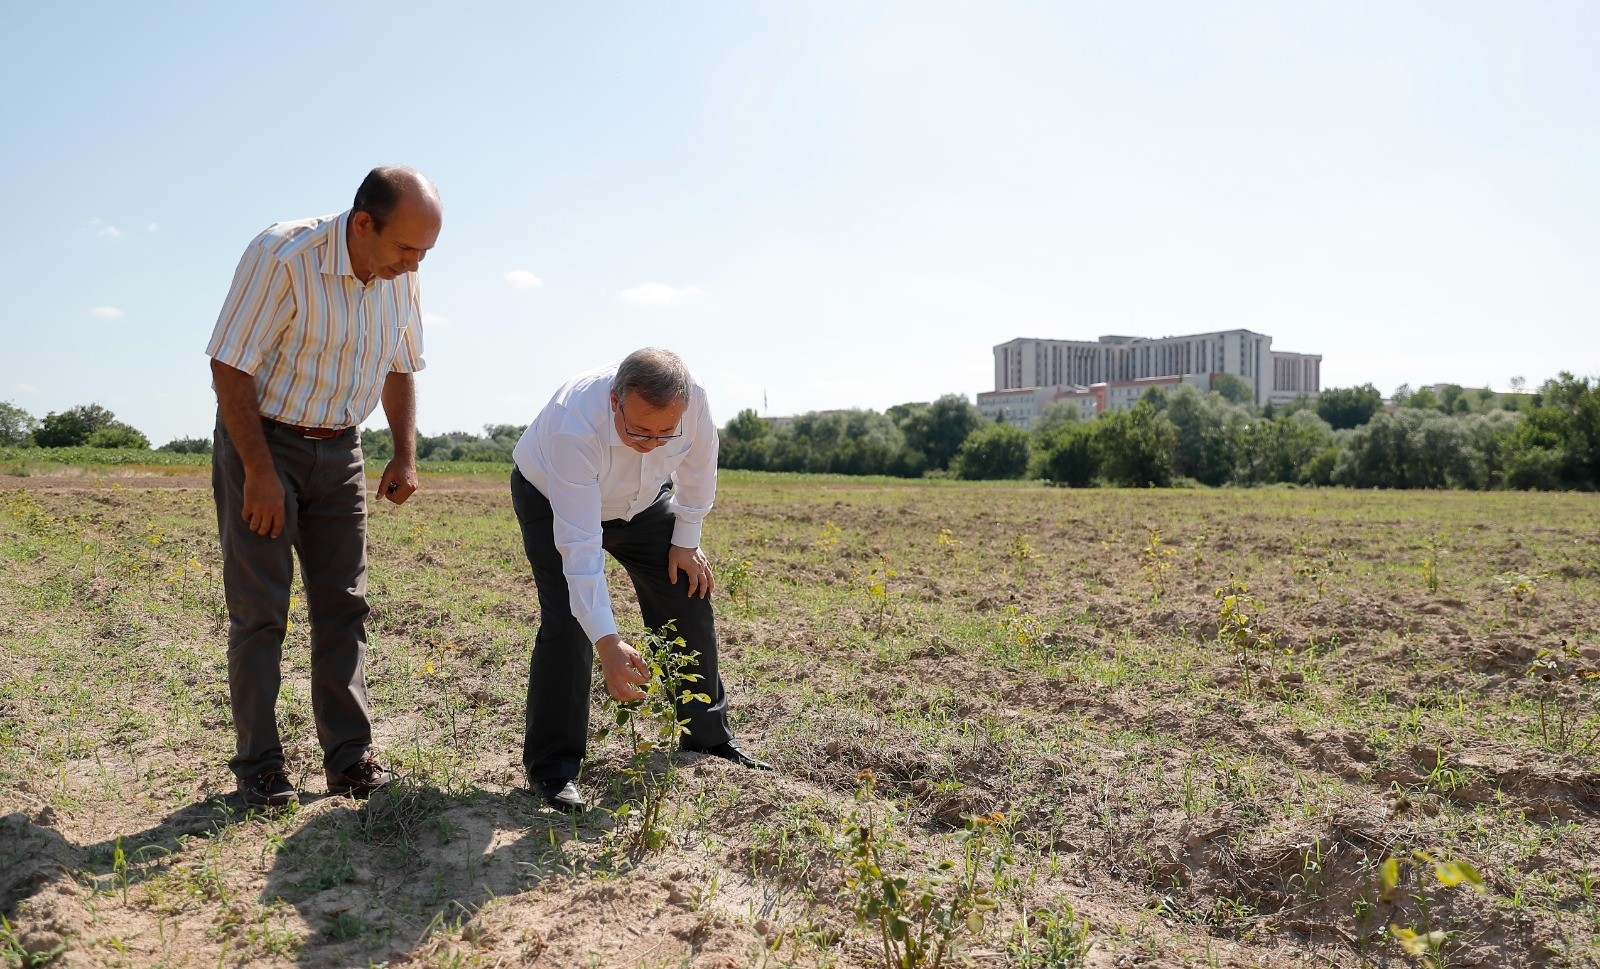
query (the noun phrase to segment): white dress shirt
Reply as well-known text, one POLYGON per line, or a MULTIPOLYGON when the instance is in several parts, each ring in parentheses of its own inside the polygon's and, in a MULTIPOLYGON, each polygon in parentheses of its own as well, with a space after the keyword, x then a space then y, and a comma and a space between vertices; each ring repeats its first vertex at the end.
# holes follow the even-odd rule
POLYGON ((712 508, 716 486, 718 437, 704 388, 691 377, 691 394, 679 428, 682 436, 642 453, 629 447, 617 432, 610 396, 616 371, 615 365, 581 374, 563 385, 523 434, 512 454, 521 474, 552 504, 554 541, 561 554, 573 614, 592 642, 618 632, 605 579, 601 522, 630 519, 653 504, 669 479, 675 487, 668 508, 676 518, 671 544, 688 548, 699 547, 703 520, 712 508))
POLYGON ((210 357, 255 377, 260 413, 265 417, 302 426, 342 428, 362 423, 376 408, 389 372, 414 372, 423 369, 420 289, 417 273, 410 272, 388 281, 375 276, 364 285, 355 274, 346 244, 347 213, 273 225, 254 238, 244 253, 206 351, 210 357))

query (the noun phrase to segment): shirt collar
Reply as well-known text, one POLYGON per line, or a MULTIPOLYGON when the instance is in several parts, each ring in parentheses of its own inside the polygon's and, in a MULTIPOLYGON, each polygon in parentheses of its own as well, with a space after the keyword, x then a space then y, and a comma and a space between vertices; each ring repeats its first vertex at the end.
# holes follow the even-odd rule
POLYGON ((351 212, 347 210, 331 221, 332 237, 324 250, 321 268, 322 273, 326 275, 344 275, 354 277, 353 265, 348 251, 347 228, 351 212))

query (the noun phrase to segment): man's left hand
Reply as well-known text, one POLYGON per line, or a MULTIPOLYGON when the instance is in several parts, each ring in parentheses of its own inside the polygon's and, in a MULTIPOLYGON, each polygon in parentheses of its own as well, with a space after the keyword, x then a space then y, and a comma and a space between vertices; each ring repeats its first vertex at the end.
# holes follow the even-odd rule
POLYGON ((419 489, 415 464, 393 459, 386 466, 378 486, 378 496, 389 500, 396 504, 402 504, 419 489))
POLYGON ((681 569, 687 577, 688 585, 688 595, 706 598, 714 589, 714 577, 709 561, 699 547, 688 548, 674 545, 669 550, 667 567, 669 582, 676 584, 681 569))

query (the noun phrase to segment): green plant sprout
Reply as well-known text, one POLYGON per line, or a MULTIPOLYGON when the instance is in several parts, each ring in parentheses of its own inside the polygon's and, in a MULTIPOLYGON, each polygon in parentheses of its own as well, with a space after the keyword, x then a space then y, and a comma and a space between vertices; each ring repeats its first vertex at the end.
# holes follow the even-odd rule
POLYGON ((1176 547, 1163 545, 1159 528, 1151 528, 1147 545, 1141 550, 1141 570, 1153 588, 1152 600, 1159 600, 1165 591, 1166 574, 1172 565, 1171 558, 1177 551, 1176 547))
POLYGON ((613 813, 618 823, 637 818, 626 834, 627 845, 634 850, 651 851, 665 846, 671 837, 663 822, 665 805, 680 779, 673 755, 687 729, 687 721, 677 719, 677 704, 694 702, 711 703, 709 695, 689 688, 702 677, 686 670, 699 657, 696 651, 687 650, 682 637, 667 638, 674 630, 670 622, 659 633, 647 632, 638 646, 652 674, 644 699, 616 706, 614 721, 616 728, 627 727, 631 755, 619 772, 636 786, 639 792, 639 804, 623 804, 613 813), (659 769, 652 764, 656 753, 664 754, 659 769))
POLYGON ((1228 647, 1241 666, 1247 695, 1253 694, 1250 665, 1250 650, 1270 650, 1273 639, 1272 635, 1259 630, 1251 613, 1261 604, 1248 593, 1248 586, 1242 581, 1235 578, 1229 580, 1228 586, 1216 589, 1213 595, 1221 601, 1217 641, 1228 647))

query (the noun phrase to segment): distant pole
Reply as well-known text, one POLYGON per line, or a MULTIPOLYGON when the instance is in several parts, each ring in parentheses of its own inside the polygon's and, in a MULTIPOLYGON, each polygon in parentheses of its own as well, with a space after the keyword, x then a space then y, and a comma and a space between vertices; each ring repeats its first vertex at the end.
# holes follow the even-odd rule
POLYGON ((763 414, 764 416, 768 413, 768 409, 767 393, 765 389, 763 391, 763 414))

